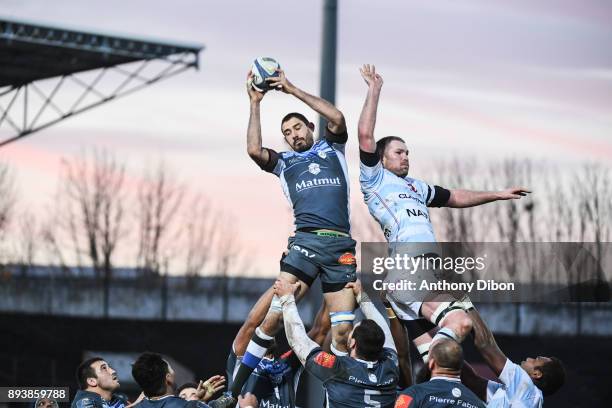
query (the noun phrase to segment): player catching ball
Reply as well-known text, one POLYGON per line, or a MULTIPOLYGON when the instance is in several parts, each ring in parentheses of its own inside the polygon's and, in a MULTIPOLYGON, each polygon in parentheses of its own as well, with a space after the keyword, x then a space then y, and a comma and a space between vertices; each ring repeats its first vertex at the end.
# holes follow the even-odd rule
MULTIPOLYGON (((247 150, 250 157, 261 169, 278 176, 286 197, 293 209, 296 229, 294 237, 290 238, 287 252, 281 258, 279 278, 292 284, 299 282, 301 288, 297 297, 301 297, 317 277, 321 278, 325 301, 329 306, 332 329, 332 350, 340 355, 347 352, 346 344, 354 316, 355 300, 351 290, 345 288, 346 284, 356 280, 355 241, 350 237, 349 210, 349 187, 344 148, 348 138, 344 116, 341 111, 327 101, 307 93, 290 82, 279 68, 277 76, 267 78, 271 88, 279 90, 298 99, 328 120, 328 124, 320 140, 314 141, 314 125, 301 113, 288 113, 281 121, 281 134, 291 150, 284 152, 278 152, 262 146, 260 107, 265 94, 252 88, 253 73, 249 72, 247 79, 247 91, 250 101, 250 117, 247 133, 247 150)), ((274 337, 281 327, 282 310, 278 296, 274 296, 266 318, 256 330, 247 348, 231 388, 232 395, 238 395, 244 383, 265 354, 274 337)))

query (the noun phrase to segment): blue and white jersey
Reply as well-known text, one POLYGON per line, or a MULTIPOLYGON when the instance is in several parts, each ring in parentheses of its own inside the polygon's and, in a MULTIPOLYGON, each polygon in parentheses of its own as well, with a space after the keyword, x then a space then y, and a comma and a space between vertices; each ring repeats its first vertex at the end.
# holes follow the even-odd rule
POLYGON ((451 193, 441 187, 431 185, 423 181, 408 177, 402 178, 383 168, 381 161, 373 154, 362 152, 360 164, 360 183, 362 192, 370 213, 379 223, 387 240, 391 242, 436 242, 435 236, 429 213, 428 206, 445 206, 451 193))
POLYGON ((488 381, 487 390, 487 408, 507 408, 511 407, 510 402, 507 395, 504 387, 502 384, 492 381, 488 381))
POLYGON ((339 140, 345 142, 347 137, 346 132, 341 135, 335 135, 326 130, 326 136, 318 141, 308 150, 304 152, 298 152, 290 151, 278 153, 268 148, 270 159, 268 163, 262 166, 263 170, 273 173, 279 177, 285 195, 293 209, 295 220, 296 229, 307 228, 330 229, 346 233, 350 233, 349 212, 349 191, 348 174, 344 150, 345 144, 334 142, 339 140))
POLYGON ((487 392, 487 398, 493 390, 493 385, 497 384, 498 389, 492 395, 488 406, 495 407, 532 408, 541 408, 543 404, 543 395, 541 391, 533 382, 527 372, 518 365, 507 359, 504 367, 499 377, 503 384, 493 383, 489 382, 487 392))

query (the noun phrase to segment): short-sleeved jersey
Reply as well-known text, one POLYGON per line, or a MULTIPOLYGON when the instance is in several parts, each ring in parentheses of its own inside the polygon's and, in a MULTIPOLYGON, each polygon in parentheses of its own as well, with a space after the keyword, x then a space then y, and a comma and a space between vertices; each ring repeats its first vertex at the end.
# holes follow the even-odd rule
MULTIPOLYGON (((504 367, 499 377, 503 384, 498 386, 505 391, 506 398, 509 402, 509 406, 520 408, 540 408, 543 404, 543 395, 541 391, 533 382, 527 372, 518 365, 507 359, 504 367)), ((503 394, 497 390, 496 393, 500 401, 503 401, 503 394)), ((494 405, 497 406, 504 406, 502 405, 494 405)))
MULTIPOLYGON (((253 394, 257 397, 259 404, 259 408, 292 408, 296 406, 296 394, 299 381, 303 368, 299 360, 295 355, 291 350, 276 359, 263 358, 248 379, 242 389, 242 395, 248 392, 253 394)), ((238 359, 232 350, 228 359, 228 376, 231 388, 232 379, 234 372, 234 368, 238 359)))
POLYGON ((423 181, 408 177, 402 178, 383 168, 382 164, 379 160, 371 166, 367 165, 362 159, 360 165, 360 183, 362 192, 370 213, 379 223, 387 240, 391 242, 432 242, 436 241, 429 213, 428 206, 436 206, 445 205, 446 202, 438 203, 436 199, 436 192, 445 190, 429 184, 423 181))
POLYGON ((326 393, 326 408, 377 407, 382 408, 393 407, 396 395, 396 388, 399 377, 399 370, 397 353, 391 349, 384 349, 383 357, 374 363, 345 356, 337 356, 323 351, 319 347, 311 352, 306 361, 306 369, 323 382, 326 393))
POLYGON ((156 399, 150 399, 146 398, 141 401, 134 406, 134 408, 211 408, 207 404, 201 401, 188 401, 173 395, 169 395, 156 399))
POLYGON ((461 383, 459 379, 450 379, 439 377, 434 377, 429 381, 411 386, 400 393, 395 404, 395 408, 444 408, 448 407, 477 408, 486 408, 485 403, 481 400, 468 388, 461 383))
POLYGON ((350 233, 349 212, 349 192, 348 173, 344 151, 345 143, 334 143, 330 140, 346 140, 346 132, 341 135, 333 135, 327 129, 326 136, 318 141, 308 150, 304 152, 289 151, 277 153, 268 148, 271 160, 261 168, 273 173, 279 177, 285 195, 293 209, 296 229, 313 228, 330 229, 346 233, 350 233))
POLYGON ((126 399, 119 395, 114 395, 110 402, 105 400, 98 394, 93 392, 83 390, 79 390, 76 394, 74 399, 71 404, 71 408, 124 408, 128 404, 126 399))
POLYGON ((507 395, 504 387, 502 384, 492 381, 488 381, 487 390, 487 408, 507 408, 511 407, 510 402, 507 395))

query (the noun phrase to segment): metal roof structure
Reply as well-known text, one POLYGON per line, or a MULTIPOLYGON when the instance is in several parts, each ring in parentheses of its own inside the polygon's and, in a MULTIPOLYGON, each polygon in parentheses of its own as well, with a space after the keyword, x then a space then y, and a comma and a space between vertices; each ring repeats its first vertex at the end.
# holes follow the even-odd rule
POLYGON ((199 52, 205 47, 197 44, 184 44, 148 39, 89 32, 9 19, 0 17, 0 147, 82 112, 192 68, 199 69, 199 52), (117 82, 107 89, 101 89, 102 80, 112 76, 117 82), (62 92, 77 97, 62 104, 58 102, 62 92), (43 81, 47 87, 40 86, 43 81))

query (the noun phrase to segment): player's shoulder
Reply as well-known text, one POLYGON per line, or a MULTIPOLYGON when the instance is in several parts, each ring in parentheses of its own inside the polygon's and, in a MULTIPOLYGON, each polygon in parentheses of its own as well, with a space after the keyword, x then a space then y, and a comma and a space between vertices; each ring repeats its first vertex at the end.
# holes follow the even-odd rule
POLYGON ((98 394, 89 391, 79 390, 76 395, 71 405, 74 408, 103 408, 104 405, 108 406, 98 394))
POLYGON ((311 351, 307 358, 307 362, 311 362, 312 364, 320 366, 326 368, 332 368, 338 364, 342 359, 349 356, 336 356, 335 354, 327 352, 323 350, 319 346, 311 351))
POLYGON ((538 401, 543 401, 543 395, 540 389, 535 384, 529 375, 520 365, 513 362, 508 358, 498 378, 503 382, 510 393, 512 398, 516 397, 520 399, 538 401))

